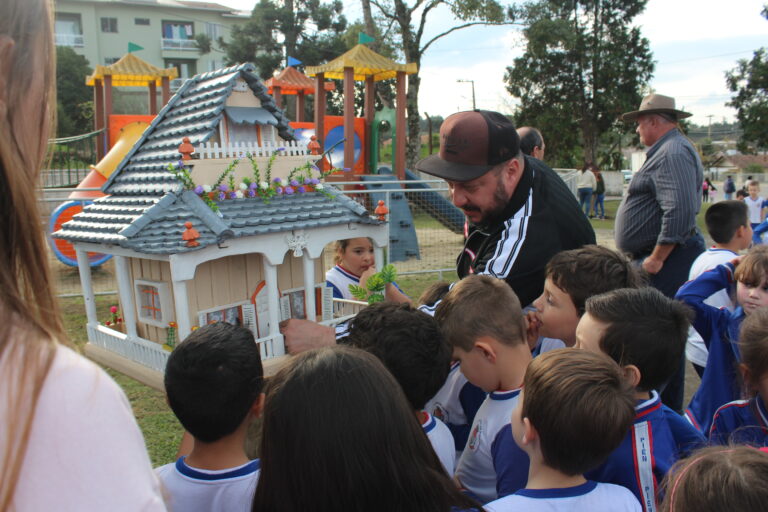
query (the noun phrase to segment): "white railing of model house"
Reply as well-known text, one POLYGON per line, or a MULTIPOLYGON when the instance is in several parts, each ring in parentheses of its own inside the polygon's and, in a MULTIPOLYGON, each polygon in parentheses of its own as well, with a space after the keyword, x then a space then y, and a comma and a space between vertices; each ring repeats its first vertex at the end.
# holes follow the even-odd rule
POLYGON ((196 153, 202 159, 229 158, 240 158, 245 157, 249 152, 253 157, 267 156, 271 156, 275 153, 286 156, 303 156, 308 154, 307 146, 302 142, 296 141, 288 141, 284 142, 265 142, 260 145, 255 142, 238 142, 228 143, 221 145, 216 142, 200 144, 196 149, 196 153))

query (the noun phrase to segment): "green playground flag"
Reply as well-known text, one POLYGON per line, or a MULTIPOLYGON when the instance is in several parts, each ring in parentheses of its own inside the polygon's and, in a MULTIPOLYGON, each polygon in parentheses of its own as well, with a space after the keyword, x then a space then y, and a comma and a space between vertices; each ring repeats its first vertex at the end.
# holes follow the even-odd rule
POLYGON ((375 40, 374 38, 362 32, 359 32, 358 39, 358 44, 364 44, 374 42, 375 40))
POLYGON ((135 51, 139 51, 144 49, 143 47, 139 45, 129 41, 128 46, 128 53, 134 52, 135 51))

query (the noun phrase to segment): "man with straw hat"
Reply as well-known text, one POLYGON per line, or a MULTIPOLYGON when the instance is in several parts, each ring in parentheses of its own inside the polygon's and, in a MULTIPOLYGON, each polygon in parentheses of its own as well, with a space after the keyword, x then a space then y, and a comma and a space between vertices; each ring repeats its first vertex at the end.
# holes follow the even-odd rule
MULTIPOLYGON (((649 273, 651 285, 672 298, 687 278, 691 264, 705 248, 704 241, 696 226, 696 216, 700 209, 703 168, 699 155, 693 145, 680 131, 678 121, 692 114, 676 109, 674 98, 657 94, 650 94, 643 99, 639 109, 622 115, 622 121, 638 123, 636 130, 642 144, 648 147, 646 162, 633 177, 617 213, 615 227, 615 241, 619 249, 632 255, 633 259, 649 273)), ((663 402, 679 412, 682 408, 684 365, 679 375, 674 376, 662 395, 663 402)))

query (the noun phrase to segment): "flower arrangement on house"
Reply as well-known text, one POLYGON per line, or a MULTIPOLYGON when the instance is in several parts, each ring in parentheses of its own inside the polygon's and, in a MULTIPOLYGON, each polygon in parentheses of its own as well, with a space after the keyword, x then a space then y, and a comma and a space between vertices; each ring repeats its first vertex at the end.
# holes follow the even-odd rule
POLYGON ((238 183, 235 178, 234 171, 240 159, 234 159, 212 184, 195 184, 190 171, 183 160, 168 164, 167 169, 179 179, 187 190, 192 190, 215 212, 219 211, 218 203, 228 200, 248 198, 258 198, 268 204, 272 198, 283 196, 287 197, 314 192, 320 192, 333 200, 334 196, 325 191, 325 187, 322 181, 328 174, 339 170, 334 169, 323 171, 315 165, 309 162, 299 167, 294 168, 286 179, 278 177, 272 178, 272 169, 275 159, 283 148, 278 148, 278 151, 272 154, 263 172, 256 161, 250 153, 246 154, 252 168, 252 176, 244 178, 238 183))
POLYGON ((177 342, 177 327, 178 327, 176 322, 169 322, 168 324, 166 336, 166 343, 162 346, 167 350, 171 351, 174 349, 177 342))
POLYGON ((113 329, 117 330, 122 331, 124 323, 123 318, 119 315, 119 311, 118 306, 114 305, 110 307, 110 315, 109 320, 106 321, 104 325, 113 329))

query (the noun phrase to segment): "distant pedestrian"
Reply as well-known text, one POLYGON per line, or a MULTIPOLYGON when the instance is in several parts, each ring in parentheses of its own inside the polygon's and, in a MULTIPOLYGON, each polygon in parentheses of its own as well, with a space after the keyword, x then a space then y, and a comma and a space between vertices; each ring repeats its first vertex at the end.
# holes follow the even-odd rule
POLYGON ((518 136, 520 137, 520 150, 526 155, 531 156, 539 160, 544 160, 545 145, 543 137, 540 131, 536 128, 528 126, 524 126, 517 129, 518 136))
POLYGON ((703 180, 702 186, 702 198, 703 202, 709 202, 710 198, 714 198, 714 192, 717 190, 712 183, 708 177, 703 180))
POLYGON ((592 208, 594 217, 601 219, 605 219, 605 208, 604 204, 605 190, 605 186, 604 179, 601 172, 595 168, 593 171, 596 179, 596 187, 593 192, 592 208), (598 209, 601 212, 598 214, 598 209))
POLYGON ((733 199, 733 195, 736 191, 736 188, 734 180, 733 181, 732 176, 728 175, 724 183, 724 188, 725 200, 729 200, 733 199))
POLYGON ((580 207, 586 216, 590 217, 590 211, 592 194, 597 185, 595 176, 591 169, 592 164, 590 163, 585 164, 577 178, 577 188, 579 204, 580 207))

